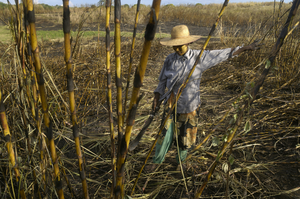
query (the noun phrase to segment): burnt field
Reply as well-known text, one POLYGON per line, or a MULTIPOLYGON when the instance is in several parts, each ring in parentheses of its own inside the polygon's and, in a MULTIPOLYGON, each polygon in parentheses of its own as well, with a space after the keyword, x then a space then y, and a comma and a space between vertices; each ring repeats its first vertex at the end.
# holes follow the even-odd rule
MULTIPOLYGON (((275 64, 270 70, 252 104, 244 111, 243 118, 233 138, 216 167, 200 198, 300 198, 300 158, 299 122, 300 99, 299 30, 297 26, 287 37, 276 57, 275 64)), ((211 166, 216 160, 233 127, 233 120, 242 108, 239 104, 251 90, 251 83, 262 74, 266 66, 266 62, 287 17, 285 14, 275 28, 270 24, 259 26, 225 22, 226 18, 220 23, 206 49, 210 50, 228 48, 251 43, 256 39, 262 39, 263 46, 255 52, 246 52, 235 58, 230 59, 206 71, 201 80, 201 111, 198 127, 197 144, 205 140, 200 148, 190 153, 191 157, 187 160, 187 170, 183 173, 177 169, 175 158, 177 153, 176 144, 171 148, 164 162, 153 170, 151 170, 153 151, 139 179, 132 198, 151 198, 166 199, 193 198, 200 186, 204 183, 211 166)), ((107 99, 107 79, 105 37, 100 36, 84 37, 84 31, 104 31, 104 21, 98 22, 75 23, 71 26, 73 30, 83 32, 71 38, 72 65, 75 93, 76 111, 80 132, 80 140, 90 198, 110 198, 113 172, 111 166, 111 146, 107 99)), ((0 195, 4 198, 17 198, 19 188, 15 182, 14 168, 18 168, 27 198, 37 198, 37 188, 43 197, 56 198, 51 152, 45 146, 45 169, 41 169, 40 138, 36 129, 36 119, 32 116, 30 100, 26 98, 26 85, 20 59, 14 42, 0 43, 1 98, 4 104, 17 164, 13 168, 9 162, 9 154, 6 149, 7 143, 3 127, 1 128, 0 153, 1 160, 0 195), (38 182, 39 188, 35 187, 34 179, 38 182), (27 140, 25 131, 29 134, 27 140), (32 176, 35 170, 36 177, 32 176), (28 147, 30 141, 30 154, 28 147)), ((83 193, 69 111, 70 106, 66 80, 66 65, 64 61, 64 42, 60 39, 42 40, 38 41, 48 103, 48 108, 62 181, 62 188, 66 198, 83 198, 83 193)), ((140 92, 143 96, 138 107, 132 132, 131 140, 137 135, 151 112, 153 93, 158 83, 158 76, 167 55, 174 52, 173 48, 159 45, 159 35, 169 34, 173 26, 186 23, 192 34, 204 35, 202 39, 189 45, 193 49, 201 49, 210 31, 210 26, 201 26, 197 24, 176 19, 168 22, 162 12, 162 20, 158 23, 156 37, 152 43, 144 79, 140 92)), ((162 116, 163 105, 147 130, 139 146, 133 151, 128 153, 124 170, 125 193, 130 195, 133 185, 159 130, 162 116)), ((128 73, 132 36, 121 35, 122 96, 124 101, 127 76, 131 76, 129 91, 130 100, 135 69, 139 64, 144 41, 142 36, 137 38, 134 49, 132 71, 128 73)), ((111 36, 112 107, 113 113, 113 124, 117 143, 118 116, 117 111, 117 89, 115 83, 115 43, 111 36)), ((62 24, 37 14, 36 21, 37 30, 53 31, 62 29, 62 24)), ((38 104, 42 136, 46 138, 45 124, 42 120, 42 103, 38 104)), ((134 24, 130 23, 121 23, 121 32, 132 32, 134 24)), ((141 22, 136 30, 142 35, 145 31, 146 23, 141 22)), ((26 69, 30 74, 29 63, 26 69)), ((115 30, 111 23, 111 32, 115 30)))

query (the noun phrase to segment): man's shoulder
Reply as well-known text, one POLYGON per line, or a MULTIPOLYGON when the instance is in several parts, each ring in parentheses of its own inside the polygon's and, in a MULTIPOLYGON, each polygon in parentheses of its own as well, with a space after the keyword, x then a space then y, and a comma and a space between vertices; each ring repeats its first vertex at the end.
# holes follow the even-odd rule
MULTIPOLYGON (((202 50, 193 49, 188 49, 191 51, 189 52, 195 55, 198 55, 201 51, 202 50)), ((208 50, 204 50, 203 54, 204 53, 206 53, 210 51, 208 50)))
POLYGON ((173 60, 175 57, 175 53, 172 53, 168 55, 165 60, 173 60))

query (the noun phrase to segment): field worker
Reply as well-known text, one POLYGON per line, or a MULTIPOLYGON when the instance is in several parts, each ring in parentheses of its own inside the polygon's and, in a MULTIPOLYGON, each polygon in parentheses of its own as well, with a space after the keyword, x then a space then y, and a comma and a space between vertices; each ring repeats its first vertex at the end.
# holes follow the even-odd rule
MULTIPOLYGON (((166 154, 173 142, 173 135, 175 135, 175 128, 177 128, 179 151, 181 161, 184 161, 187 155, 188 150, 192 148, 196 141, 198 119, 200 102, 200 80, 203 72, 208 69, 228 59, 236 56, 245 51, 251 50, 255 50, 259 48, 258 42, 255 42, 247 46, 232 48, 228 48, 220 50, 205 50, 192 75, 187 85, 184 89, 177 103, 177 120, 175 125, 174 120, 174 112, 169 118, 157 142, 155 152, 155 156, 153 159, 153 163, 162 163, 166 154)), ((165 117, 174 102, 180 87, 186 79, 194 64, 201 50, 193 50, 188 47, 189 44, 201 38, 201 36, 195 35, 190 35, 188 27, 184 25, 179 25, 172 28, 171 34, 171 38, 166 38, 161 40, 160 43, 167 46, 172 46, 175 52, 166 57, 163 67, 159 76, 159 83, 154 92, 154 98, 152 107, 152 111, 154 111, 158 102, 164 100, 165 107, 162 122, 165 120, 165 117), (164 91, 167 87, 167 92, 164 91)), ((176 157, 177 163, 179 163, 178 156, 176 157)))

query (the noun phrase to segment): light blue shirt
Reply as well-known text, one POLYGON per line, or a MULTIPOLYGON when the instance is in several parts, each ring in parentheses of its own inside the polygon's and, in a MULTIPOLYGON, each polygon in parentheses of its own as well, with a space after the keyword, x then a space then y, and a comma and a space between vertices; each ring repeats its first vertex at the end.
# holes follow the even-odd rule
MULTIPOLYGON (((195 110, 200 104, 200 82, 202 74, 204 71, 232 57, 232 54, 237 50, 242 48, 238 46, 233 50, 230 48, 219 50, 205 50, 192 75, 187 85, 184 89, 178 101, 177 106, 177 113, 189 113, 195 110)), ((169 98, 172 90, 176 96, 179 89, 182 84, 186 79, 194 64, 201 50, 196 50, 188 49, 186 53, 182 57, 176 53, 172 53, 166 57, 163 67, 159 76, 159 83, 157 87, 154 92, 157 92, 161 94, 160 101, 165 99, 165 103, 169 98), (165 92, 166 87, 168 89, 166 93, 165 92)))

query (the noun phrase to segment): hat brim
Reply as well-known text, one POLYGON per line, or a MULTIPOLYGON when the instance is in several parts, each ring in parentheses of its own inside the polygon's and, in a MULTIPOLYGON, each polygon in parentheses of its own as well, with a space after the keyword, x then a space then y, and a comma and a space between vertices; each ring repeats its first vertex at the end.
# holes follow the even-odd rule
POLYGON ((176 46, 188 44, 193 42, 201 38, 201 36, 197 35, 190 35, 190 36, 183 38, 178 38, 174 39, 170 38, 165 38, 160 40, 160 44, 168 46, 176 46))

